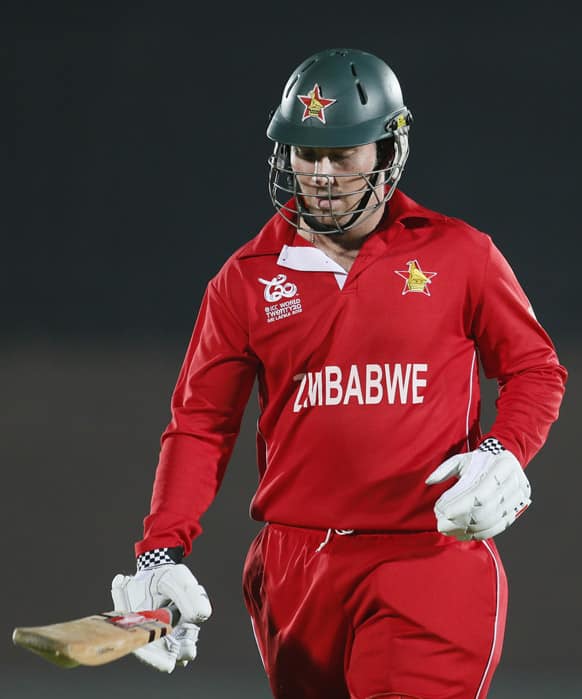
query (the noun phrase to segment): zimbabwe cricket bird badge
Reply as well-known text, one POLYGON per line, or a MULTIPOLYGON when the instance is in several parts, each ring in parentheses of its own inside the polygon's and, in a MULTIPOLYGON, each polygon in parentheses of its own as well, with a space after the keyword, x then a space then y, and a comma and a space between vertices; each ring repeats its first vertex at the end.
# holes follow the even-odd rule
POLYGON ((402 291, 402 295, 409 293, 421 293, 431 296, 429 286, 432 282, 432 278, 436 276, 438 272, 433 272, 423 271, 417 259, 407 261, 408 270, 393 270, 396 274, 405 280, 404 286, 402 291))
POLYGON ((309 118, 317 118, 321 123, 326 124, 325 109, 333 105, 337 100, 333 99, 326 99, 321 96, 319 85, 316 83, 311 91, 306 95, 297 95, 298 100, 303 104, 305 108, 302 117, 302 122, 309 118))

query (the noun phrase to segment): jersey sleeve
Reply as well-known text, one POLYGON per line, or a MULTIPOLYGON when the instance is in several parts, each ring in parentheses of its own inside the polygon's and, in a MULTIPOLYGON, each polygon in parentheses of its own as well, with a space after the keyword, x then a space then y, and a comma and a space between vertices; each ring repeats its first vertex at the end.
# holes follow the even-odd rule
POLYGON ((495 437, 516 456, 524 468, 545 443, 551 424, 557 419, 568 373, 560 364, 553 344, 548 335, 537 320, 527 297, 517 280, 509 264, 489 238, 488 256, 480 296, 473 317, 472 329, 485 375, 498 380, 497 414, 490 431, 482 437, 482 441, 489 437, 495 437))
POLYGON ((207 288, 171 401, 171 421, 162 435, 160 455, 155 477, 150 512, 144 521, 144 538, 135 545, 136 554, 162 547, 182 546, 185 556, 190 552, 192 540, 201 532, 200 517, 207 510, 217 493, 239 432, 242 418, 256 376, 257 359, 248 346, 248 334, 242 312, 226 300, 213 279, 207 288))

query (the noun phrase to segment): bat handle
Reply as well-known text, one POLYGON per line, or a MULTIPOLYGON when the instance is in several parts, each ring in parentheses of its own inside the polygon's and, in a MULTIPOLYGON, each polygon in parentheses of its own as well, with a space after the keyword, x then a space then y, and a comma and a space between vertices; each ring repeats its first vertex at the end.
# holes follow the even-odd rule
POLYGON ((164 607, 168 612, 170 616, 170 622, 173 628, 180 622, 181 615, 177 607, 174 603, 170 603, 168 606, 164 607))
POLYGON ((177 625, 181 617, 180 613, 177 607, 174 603, 170 603, 169 605, 151 610, 142 610, 135 612, 144 618, 159 621, 166 624, 170 624, 173 628, 177 625))

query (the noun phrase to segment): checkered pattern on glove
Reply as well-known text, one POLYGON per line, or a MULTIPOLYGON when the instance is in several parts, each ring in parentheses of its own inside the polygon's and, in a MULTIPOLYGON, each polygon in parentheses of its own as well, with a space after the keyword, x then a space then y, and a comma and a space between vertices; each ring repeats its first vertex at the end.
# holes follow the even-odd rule
POLYGON ((503 451, 505 451, 505 447, 495 438, 491 437, 486 439, 485 439, 479 447, 479 450, 487 452, 496 455, 500 454, 503 451))
POLYGON ((167 547, 154 549, 143 553, 138 556, 136 560, 137 568, 137 572, 153 569, 163 565, 180 563, 183 557, 183 551, 182 547, 167 547))

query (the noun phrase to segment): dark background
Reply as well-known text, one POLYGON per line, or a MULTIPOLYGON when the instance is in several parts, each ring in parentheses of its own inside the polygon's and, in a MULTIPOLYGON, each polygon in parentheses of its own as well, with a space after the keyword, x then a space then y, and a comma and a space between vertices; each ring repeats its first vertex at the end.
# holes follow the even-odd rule
MULTIPOLYGON (((266 188, 266 160, 272 147, 264 135, 268 110, 278 102, 286 78, 305 57, 323 48, 346 46, 375 52, 394 68, 415 118, 402 190, 425 205, 462 218, 491 234, 513 267, 571 374, 563 411, 546 445, 528 469, 535 504, 518 524, 498 539, 510 581, 510 608, 504 656, 490 696, 497 698, 579 696, 582 689, 580 523, 577 395, 582 388, 578 359, 582 353, 579 293, 580 232, 578 224, 581 98, 580 23, 575 2, 532 3, 278 4, 203 7, 188 3, 22 3, 1 12, 3 170, 0 361, 3 565, 0 577, 5 608, 0 635, 0 688, 5 696, 133 696, 132 692, 268 698, 269 694, 240 594, 240 572, 246 550, 259 525, 248 519, 248 504, 256 483, 253 398, 222 490, 203 522, 205 529, 188 562, 209 591, 216 612, 203 631, 195 665, 166 678, 128 658, 108 667, 65 673, 10 645, 11 627, 53 622, 110 608, 109 583, 115 572, 133 570, 133 546, 147 510, 161 432, 169 417, 169 399, 204 287, 228 256, 259 229, 272 212, 266 188)), ((494 387, 486 385, 485 426, 491 419, 494 387)))

